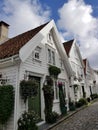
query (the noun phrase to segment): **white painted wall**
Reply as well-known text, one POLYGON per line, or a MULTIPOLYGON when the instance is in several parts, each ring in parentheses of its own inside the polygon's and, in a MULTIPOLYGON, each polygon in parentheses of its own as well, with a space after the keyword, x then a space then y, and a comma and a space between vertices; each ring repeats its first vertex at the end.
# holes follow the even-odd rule
MULTIPOLYGON (((17 88, 17 79, 18 81, 17 77, 18 75, 17 74, 18 70, 18 66, 11 66, 9 67, 8 67, 0 69, 0 73, 2 74, 3 78, 7 78, 8 80, 7 84, 9 84, 13 85, 15 93, 15 99, 17 94, 16 92, 17 88)), ((15 124, 15 119, 17 115, 16 110, 17 109, 16 106, 16 98, 15 100, 14 109, 13 113, 11 117, 7 123, 6 127, 5 125, 6 128, 4 129, 9 130, 14 130, 15 124)))
POLYGON ((73 42, 69 55, 69 59, 72 69, 74 73, 78 80, 80 76, 81 77, 82 74, 82 81, 77 81, 79 80, 74 81, 74 77, 72 80, 73 80, 73 85, 70 85, 73 86, 74 84, 78 84, 79 86, 78 87, 77 96, 74 96, 77 94, 74 94, 74 88, 73 87, 70 87, 70 91, 71 99, 74 100, 78 100, 83 97, 82 86, 83 85, 85 89, 85 82, 84 73, 84 69, 83 65, 81 61, 82 61, 82 58, 78 55, 82 55, 78 53, 81 53, 77 51, 79 50, 78 46, 78 44, 77 46, 74 40, 74 44, 73 42))
MULTIPOLYGON (((9 84, 12 84, 15 88, 15 103, 14 116, 11 120, 11 122, 9 121, 10 122, 7 129, 5 130, 17 130, 17 121, 22 113, 23 111, 28 109, 28 105, 27 104, 25 108, 25 105, 23 101, 20 96, 19 91, 19 87, 20 81, 24 79, 29 74, 34 75, 32 76, 37 76, 41 78, 41 116, 44 120, 45 115, 44 114, 44 98, 42 89, 43 85, 43 84, 45 80, 46 75, 49 75, 48 69, 49 65, 48 60, 47 49, 49 48, 54 51, 55 55, 55 65, 60 68, 61 66, 61 73, 58 78, 60 79, 58 80, 65 82, 66 92, 66 102, 68 103, 69 84, 69 77, 66 69, 68 69, 69 68, 65 68, 65 62, 62 58, 64 54, 61 57, 62 52, 60 51, 63 47, 63 45, 59 45, 58 44, 60 43, 57 40, 57 36, 55 42, 53 38, 52 45, 47 39, 47 35, 50 30, 53 26, 54 23, 51 23, 49 29, 49 26, 46 27, 46 29, 47 30, 42 30, 40 34, 35 36, 33 41, 32 39, 20 50, 19 55, 20 59, 22 60, 21 63, 16 65, 0 69, 0 72, 4 74, 3 75, 7 76, 10 80, 9 79, 9 84), (38 46, 41 48, 40 56, 40 60, 38 60, 34 59, 34 51, 37 45, 38 46), (64 65, 60 66, 61 58, 64 64, 64 65), (40 38, 40 42, 38 44, 39 39, 36 38, 40 38), (56 46, 58 45, 58 47, 56 46), (59 48, 60 46, 60 50, 59 48), (45 32, 46 31, 46 34, 45 32)), ((60 113, 59 104, 59 100, 57 101, 54 100, 53 109, 55 111, 59 113, 60 113)), ((53 36, 56 36, 56 32, 55 35, 53 36)), ((69 64, 67 63, 66 63, 67 65, 69 64)), ((56 31, 56 28, 55 29, 56 31)))
POLYGON ((95 85, 95 93, 97 93, 98 95, 98 71, 96 69, 94 72, 94 77, 96 82, 95 85))
MULTIPOLYGON (((32 51, 32 52, 29 57, 28 57, 24 63, 21 63, 20 68, 20 78, 21 78, 20 80, 24 78, 24 73, 25 75, 27 70, 29 72, 27 73, 32 73, 32 75, 36 76, 41 77, 41 115, 44 120, 44 98, 42 89, 46 74, 47 75, 49 75, 48 70, 49 65, 48 60, 48 48, 54 51, 55 53, 55 60, 56 66, 60 68, 61 64, 60 66, 60 60, 61 58, 59 53, 55 45, 55 43, 51 43, 53 44, 49 43, 49 41, 47 39, 47 33, 45 37, 42 42, 41 40, 41 43, 38 45, 41 49, 40 56, 40 60, 38 60, 34 59, 34 51, 32 51)), ((61 73, 58 78, 59 78, 59 79, 64 81, 66 85, 66 98, 68 104, 68 92, 69 82, 66 70, 65 71, 64 64, 61 69, 61 73)), ((55 101, 54 100, 53 110, 59 113, 60 114, 59 104, 59 100, 55 101)))
POLYGON ((90 86, 91 86, 92 94, 94 93, 94 83, 93 85, 94 78, 94 74, 92 69, 89 64, 88 60, 87 59, 86 70, 86 86, 87 92, 86 90, 87 96, 88 97, 90 97, 91 94, 90 90, 90 86))

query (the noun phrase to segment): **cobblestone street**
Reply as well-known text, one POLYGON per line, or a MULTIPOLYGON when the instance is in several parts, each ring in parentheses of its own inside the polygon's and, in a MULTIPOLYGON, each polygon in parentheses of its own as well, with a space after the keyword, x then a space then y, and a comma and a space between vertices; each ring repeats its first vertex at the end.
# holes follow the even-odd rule
POLYGON ((98 102, 95 102, 95 103, 88 107, 82 110, 75 114, 71 117, 61 123, 50 130, 98 130, 98 102))

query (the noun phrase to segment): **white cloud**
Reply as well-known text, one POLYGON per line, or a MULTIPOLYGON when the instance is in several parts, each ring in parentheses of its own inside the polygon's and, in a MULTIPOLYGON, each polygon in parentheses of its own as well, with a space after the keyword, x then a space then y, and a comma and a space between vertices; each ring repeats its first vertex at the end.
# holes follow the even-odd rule
POLYGON ((98 30, 97 32, 98 24, 98 19, 92 16, 92 14, 93 10, 91 5, 86 5, 83 0, 69 0, 68 3, 66 3, 60 8, 58 12, 59 12, 60 19, 58 20, 58 24, 59 28, 66 32, 70 33, 71 37, 73 35, 74 38, 78 38, 77 39, 80 43, 80 48, 83 55, 83 57, 87 57, 89 59, 92 66, 95 67, 96 67, 97 64, 97 68, 98 66, 98 61, 97 63, 95 59, 95 63, 94 62, 95 57, 98 57, 98 50, 97 52, 98 44, 98 36, 97 38, 98 30), (96 63, 96 65, 95 64, 96 63))
POLYGON ((18 34, 33 28, 42 24, 48 21, 49 21, 50 17, 50 9, 48 8, 43 7, 39 1, 37 0, 32 0, 34 1, 30 0, 4 0, 3 7, 3 9, 2 9, 4 13, 3 15, 4 19, 11 25, 10 28, 10 37, 18 34))

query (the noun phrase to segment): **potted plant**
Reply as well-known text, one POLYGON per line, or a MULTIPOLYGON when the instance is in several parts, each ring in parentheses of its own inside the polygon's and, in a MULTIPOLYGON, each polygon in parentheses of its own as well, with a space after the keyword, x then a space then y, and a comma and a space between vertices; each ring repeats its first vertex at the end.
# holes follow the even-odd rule
POLYGON ((51 76, 57 79, 58 76, 61 72, 60 68, 59 68, 55 66, 51 66, 53 65, 49 66, 49 70, 48 68, 49 72, 50 76, 51 76))
POLYGON ((38 84, 35 80, 31 80, 25 81, 27 80, 22 80, 20 83, 20 93, 24 101, 25 104, 27 100, 30 96, 31 97, 36 96, 38 92, 38 84))

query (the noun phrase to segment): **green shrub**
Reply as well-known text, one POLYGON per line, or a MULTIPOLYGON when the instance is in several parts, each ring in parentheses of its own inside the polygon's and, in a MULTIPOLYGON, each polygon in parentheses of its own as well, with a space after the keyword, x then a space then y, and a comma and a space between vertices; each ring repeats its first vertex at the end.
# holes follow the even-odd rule
POLYGON ((75 106, 76 108, 80 108, 82 105, 82 103, 78 101, 79 102, 75 102, 75 106))
POLYGON ((47 120, 48 118, 47 123, 51 123, 51 124, 56 122, 59 116, 59 114, 57 112, 53 111, 53 112, 49 114, 47 120))
POLYGON ((14 104, 14 89, 12 85, 3 85, 5 86, 0 86, 0 124, 5 124, 7 122, 11 115, 13 110, 14 104))
POLYGON ((36 123, 37 122, 39 118, 37 114, 36 115, 34 111, 30 112, 24 112, 19 119, 17 123, 18 123, 18 130, 38 130, 38 126, 37 128, 36 123))
POLYGON ((75 104, 74 102, 70 101, 69 102, 69 109, 70 111, 74 111, 76 109, 75 104))
POLYGON ((87 105, 87 100, 85 98, 81 98, 79 101, 83 107, 83 105, 87 105))
POLYGON ((90 98, 89 96, 87 99, 87 100, 89 103, 91 99, 90 98))
POLYGON ((48 85, 44 85, 43 88, 44 95, 45 107, 45 119, 47 123, 51 123, 51 122, 50 119, 51 121, 52 112, 53 102, 54 96, 54 92, 53 87, 48 85))
POLYGON ((98 94, 96 93, 95 93, 91 95, 91 98, 92 100, 98 98, 98 94))
POLYGON ((87 105, 88 101, 87 103, 87 99, 83 98, 82 97, 79 101, 75 102, 76 109, 77 108, 78 108, 84 105, 87 105))

